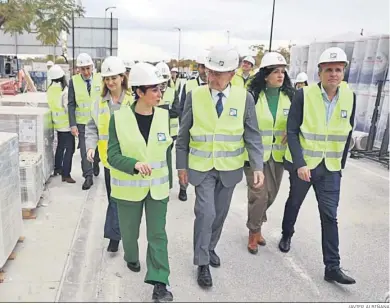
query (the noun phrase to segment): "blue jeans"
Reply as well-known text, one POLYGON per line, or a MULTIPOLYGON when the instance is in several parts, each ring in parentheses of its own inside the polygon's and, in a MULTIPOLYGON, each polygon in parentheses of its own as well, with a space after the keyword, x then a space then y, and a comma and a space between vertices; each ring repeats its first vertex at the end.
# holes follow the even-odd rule
POLYGON ((105 182, 108 201, 108 206, 106 214, 106 218, 104 228, 104 238, 107 238, 111 240, 121 240, 121 235, 119 226, 119 222, 117 206, 116 202, 110 197, 111 192, 110 177, 110 170, 104 167, 105 182))
POLYGON ((282 234, 285 236, 292 236, 295 231, 294 226, 301 206, 311 186, 313 186, 318 204, 321 222, 323 262, 328 270, 332 269, 339 268, 340 264, 339 247, 339 241, 337 217, 337 211, 340 193, 341 171, 332 172, 328 170, 323 162, 311 171, 311 182, 305 182, 298 177, 296 170, 290 169, 290 189, 289 196, 286 202, 282 226, 282 234))
POLYGON ((73 155, 75 151, 75 139, 71 132, 57 132, 57 136, 58 142, 55 154, 55 170, 62 170, 62 177, 70 177, 72 167, 72 163, 73 155))

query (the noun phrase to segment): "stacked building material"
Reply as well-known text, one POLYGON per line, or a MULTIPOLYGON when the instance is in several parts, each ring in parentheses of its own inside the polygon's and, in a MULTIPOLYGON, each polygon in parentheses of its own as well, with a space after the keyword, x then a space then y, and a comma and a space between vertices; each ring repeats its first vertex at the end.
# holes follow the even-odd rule
POLYGON ((8 132, 17 133, 19 137, 19 152, 30 152, 39 153, 42 155, 43 165, 43 172, 45 181, 47 181, 52 173, 54 168, 54 163, 53 144, 54 134, 52 124, 52 119, 50 110, 45 108, 25 107, 18 107, 0 106, 0 132, 8 132))
POLYGON ((20 182, 21 193, 22 209, 32 209, 36 208, 38 204, 43 193, 44 186, 45 182, 43 173, 42 162, 42 155, 39 153, 21 152, 19 158, 20 182))
POLYGON ((47 96, 46 92, 27 92, 29 93, 25 93, 14 95, 16 96, 10 95, 4 95, 0 99, 0 105, 3 106, 20 106, 37 107, 48 108, 47 96))
POLYGON ((0 268, 2 268, 8 258, 11 254, 19 238, 22 234, 22 220, 21 197, 20 190, 19 167, 19 154, 18 138, 17 134, 7 133, 0 133, 0 183, 2 183, 0 186, 0 268))

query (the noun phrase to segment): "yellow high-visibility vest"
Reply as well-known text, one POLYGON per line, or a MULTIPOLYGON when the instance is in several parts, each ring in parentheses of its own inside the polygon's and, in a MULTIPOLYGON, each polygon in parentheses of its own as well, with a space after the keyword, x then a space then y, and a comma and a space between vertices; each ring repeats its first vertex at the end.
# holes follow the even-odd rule
POLYGON ((92 78, 90 94, 89 94, 87 89, 87 85, 80 74, 75 75, 72 77, 75 95, 76 101, 76 111, 75 109, 76 116, 76 120, 77 124, 87 124, 91 116, 90 113, 91 108, 91 104, 101 95, 102 87, 102 78, 100 73, 95 73, 92 78))
POLYGON ((111 167, 111 196, 117 199, 136 202, 142 200, 147 196, 149 192, 154 200, 161 200, 169 197, 169 172, 167 158, 167 149, 173 143, 169 133, 169 127, 168 123, 169 115, 168 111, 161 108, 155 108, 147 145, 139 129, 135 115, 131 107, 125 107, 114 112, 116 132, 121 148, 122 155, 133 158, 141 162, 149 163, 153 169, 151 176, 143 176, 139 174, 131 175, 111 167))
MULTIPOLYGON (((299 137, 305 162, 310 169, 315 169, 324 159, 326 167, 330 171, 337 171, 341 170, 341 163, 347 139, 349 134, 352 129, 350 122, 353 106, 353 92, 345 87, 339 87, 339 97, 336 105, 328 124, 326 121, 326 111, 321 91, 317 83, 303 88, 304 93, 303 120, 301 127, 301 132, 299 137)), ((291 151, 286 151, 285 159, 292 162, 291 151)))
POLYGON ((58 83, 54 83, 48 88, 47 92, 48 104, 51 111, 52 116, 52 120, 54 129, 58 129, 69 128, 69 116, 67 112, 62 103, 62 95, 63 91, 61 85, 58 83))
POLYGON ((189 155, 189 168, 194 170, 206 172, 214 168, 220 171, 229 171, 236 170, 243 167, 245 146, 243 138, 244 128, 244 114, 246 102, 247 92, 244 88, 231 86, 230 93, 224 106, 221 116, 218 118, 215 106, 208 86, 202 86, 195 88, 192 92, 193 125, 190 131, 191 138, 189 146, 190 150, 189 155))

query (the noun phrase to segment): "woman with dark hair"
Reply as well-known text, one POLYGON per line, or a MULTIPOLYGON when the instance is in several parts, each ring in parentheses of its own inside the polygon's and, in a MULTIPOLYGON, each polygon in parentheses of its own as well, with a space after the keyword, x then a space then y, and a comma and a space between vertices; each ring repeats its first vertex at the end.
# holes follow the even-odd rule
POLYGON ((166 302, 174 300, 171 292, 167 290, 170 272, 167 246, 168 242, 166 231, 166 219, 170 188, 172 184, 171 177, 171 149, 172 139, 170 135, 170 120, 168 110, 157 107, 162 99, 161 85, 167 81, 162 76, 157 68, 147 63, 139 63, 134 65, 130 73, 130 81, 135 97, 132 106, 120 108, 111 117, 109 126, 108 161, 112 167, 111 174, 112 198, 117 202, 120 228, 123 240, 124 256, 128 268, 135 273, 141 270, 138 242, 140 225, 144 209, 145 209, 147 240, 146 264, 147 270, 144 282, 154 286, 152 299, 157 302, 166 302))
POLYGON ((260 129, 262 134, 262 141, 264 148, 264 172, 265 178, 263 187, 258 188, 254 188, 253 177, 253 173, 248 162, 245 163, 244 171, 246 176, 248 187, 248 215, 247 226, 249 230, 248 249, 250 253, 255 254, 258 252, 258 245, 266 246, 266 242, 261 232, 262 223, 267 221, 266 215, 266 211, 274 201, 278 193, 284 170, 283 163, 283 159, 287 146, 287 136, 286 131, 287 119, 292 99, 295 92, 293 88, 289 77, 286 71, 287 64, 285 58, 280 54, 276 52, 270 52, 265 54, 262 60, 259 71, 255 76, 249 88, 256 102, 256 112, 260 129))
POLYGON ((75 183, 70 174, 72 166, 72 161, 75 148, 75 139, 70 130, 68 111, 68 87, 64 72, 59 65, 53 65, 48 72, 48 76, 51 80, 51 83, 47 91, 48 104, 52 114, 52 120, 54 128, 57 132, 57 136, 58 142, 55 155, 55 160, 54 175, 62 174, 62 182, 75 183))
POLYGON ((304 86, 308 86, 308 81, 307 83, 308 78, 307 74, 304 72, 302 72, 298 74, 297 77, 295 81, 295 86, 294 86, 296 90, 297 90, 304 87, 304 86))

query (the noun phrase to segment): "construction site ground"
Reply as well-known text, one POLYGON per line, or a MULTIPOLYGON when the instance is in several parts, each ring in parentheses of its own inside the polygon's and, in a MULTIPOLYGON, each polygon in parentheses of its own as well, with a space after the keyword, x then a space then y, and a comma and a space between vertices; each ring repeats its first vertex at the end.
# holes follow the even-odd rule
MULTIPOLYGON (((268 221, 262 229, 268 245, 259 248, 258 255, 249 254, 246 247, 248 232, 246 227, 247 211, 247 189, 244 179, 236 188, 221 239, 216 249, 221 259, 222 267, 212 270, 214 286, 208 291, 200 289, 196 281, 196 268, 192 263, 193 249, 194 189, 190 186, 188 202, 178 201, 178 182, 171 191, 167 222, 171 274, 170 282, 175 301, 188 302, 383 302, 389 289, 389 177, 387 169, 373 162, 349 159, 343 172, 340 204, 338 209, 341 260, 343 269, 357 281, 356 285, 346 286, 325 282, 323 278, 324 270, 321 247, 321 230, 317 204, 313 190, 310 191, 300 211, 290 253, 284 254, 278 250, 284 206, 289 190, 288 172, 285 173, 279 195, 268 213, 268 221)), ((36 219, 24 220, 23 242, 16 244, 15 259, 7 262, 4 271, 5 280, 0 285, 0 302, 151 302, 152 286, 143 283, 146 268, 145 259, 147 245, 144 218, 142 223, 139 243, 140 249, 141 273, 134 273, 127 269, 121 244, 118 254, 106 252, 108 241, 102 237, 107 203, 103 172, 95 178, 93 187, 88 191, 81 190, 83 179, 81 175, 80 159, 78 151, 74 159, 72 175, 78 183, 74 184, 62 183, 59 176, 51 178, 48 184, 40 207, 36 209, 36 219)))

